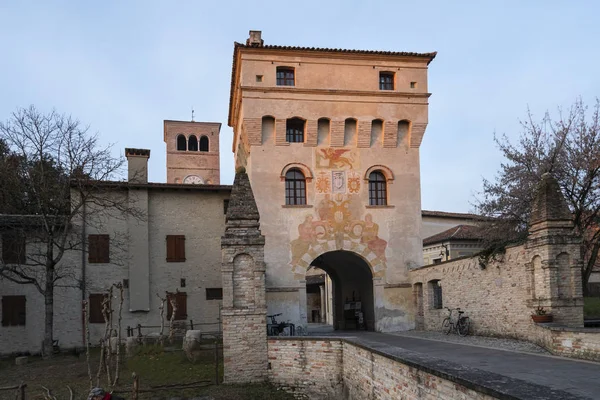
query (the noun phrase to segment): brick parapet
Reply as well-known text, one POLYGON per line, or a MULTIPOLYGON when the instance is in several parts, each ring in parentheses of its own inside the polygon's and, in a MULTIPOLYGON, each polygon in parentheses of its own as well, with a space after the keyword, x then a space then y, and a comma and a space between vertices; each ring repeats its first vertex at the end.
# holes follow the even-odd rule
POLYGON ((307 120, 305 128, 305 137, 306 135, 304 146, 309 147, 316 147, 318 140, 318 120, 307 120))
POLYGON ((397 121, 384 121, 383 144, 383 148, 395 148, 397 145, 398 125, 397 121))
POLYGON ((561 399, 569 394, 515 379, 480 370, 468 368, 446 361, 425 356, 398 348, 389 351, 381 346, 373 347, 357 338, 343 338, 307 337, 303 338, 289 337, 268 340, 269 363, 269 381, 286 390, 294 392, 297 398, 323 399, 380 399, 389 400, 402 398, 411 399, 529 399, 561 399), (491 382, 504 382, 500 386, 491 382))
POLYGON ((246 135, 247 139, 249 145, 254 146, 260 146, 262 142, 262 118, 245 118, 243 121, 242 132, 246 135))
POLYGON ((331 120, 330 125, 330 147, 343 147, 344 145, 345 125, 345 121, 337 120, 331 120))
POLYGON ((369 148, 371 144, 371 131, 372 121, 367 120, 367 121, 362 120, 358 122, 358 128, 357 126, 358 134, 357 147, 362 148, 369 148))

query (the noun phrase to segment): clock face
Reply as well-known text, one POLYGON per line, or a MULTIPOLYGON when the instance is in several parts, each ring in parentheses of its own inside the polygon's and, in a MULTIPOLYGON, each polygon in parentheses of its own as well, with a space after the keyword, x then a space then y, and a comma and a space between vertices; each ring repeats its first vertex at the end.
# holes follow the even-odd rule
POLYGON ((202 178, 196 175, 189 175, 185 177, 183 181, 184 184, 203 184, 203 182, 202 178))

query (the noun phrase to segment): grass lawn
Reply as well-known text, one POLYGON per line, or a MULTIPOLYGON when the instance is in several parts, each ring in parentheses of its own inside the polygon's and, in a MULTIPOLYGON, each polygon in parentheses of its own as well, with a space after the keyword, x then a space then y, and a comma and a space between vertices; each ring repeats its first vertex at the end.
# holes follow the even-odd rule
POLYGON ((589 318, 600 318, 600 297, 584 297, 584 317, 589 318))
MULTIPOLYGON (((126 360, 121 364, 120 383, 115 389, 122 397, 130 398, 129 392, 132 382, 133 371, 139 376, 140 388, 147 389, 151 386, 180 383, 188 383, 206 380, 214 382, 215 376, 214 353, 210 351, 200 357, 195 363, 191 363, 181 351, 166 352, 156 347, 148 347, 132 358, 126 360)), ((27 398, 32 399, 44 392, 41 386, 49 387, 58 399, 69 399, 68 385, 73 389, 76 399, 86 399, 89 388, 89 381, 85 356, 79 357, 72 355, 59 355, 49 361, 36 357, 29 357, 29 363, 23 366, 14 366, 14 359, 0 361, 0 387, 17 385, 22 381, 27 383, 27 398)), ((216 400, 244 400, 257 399, 282 400, 293 399, 293 396, 266 384, 250 385, 211 385, 206 387, 189 389, 172 389, 140 394, 140 399, 150 399, 176 397, 195 397, 209 394, 216 400)), ((15 400, 15 391, 0 391, 0 399, 15 400)), ((92 356, 92 372, 94 377, 98 366, 99 354, 96 350, 92 356)), ((106 378, 102 377, 100 386, 107 387, 106 378)), ((218 375, 222 381, 222 364, 218 375)))

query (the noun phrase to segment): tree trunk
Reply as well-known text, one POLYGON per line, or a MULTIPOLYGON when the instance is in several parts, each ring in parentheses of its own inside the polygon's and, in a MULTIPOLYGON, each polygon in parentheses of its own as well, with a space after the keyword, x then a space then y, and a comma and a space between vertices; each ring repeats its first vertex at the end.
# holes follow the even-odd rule
POLYGON ((53 313, 54 291, 54 265, 50 266, 46 265, 46 278, 44 295, 45 303, 45 319, 44 338, 42 346, 42 350, 44 357, 52 357, 53 353, 53 313))

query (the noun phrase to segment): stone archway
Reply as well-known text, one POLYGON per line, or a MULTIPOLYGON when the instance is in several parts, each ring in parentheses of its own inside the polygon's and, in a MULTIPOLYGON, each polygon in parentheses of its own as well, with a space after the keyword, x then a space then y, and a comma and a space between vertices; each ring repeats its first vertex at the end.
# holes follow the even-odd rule
MULTIPOLYGON (((366 258, 352 251, 344 250, 334 250, 321 253, 309 262, 309 267, 314 267, 325 272, 331 283, 331 291, 326 299, 319 299, 323 301, 331 301, 322 308, 331 309, 331 319, 327 319, 326 323, 332 328, 338 330, 375 330, 376 321, 375 310, 375 292, 374 281, 380 280, 374 277, 372 264, 368 262, 366 258)), ((312 285, 310 279, 306 279, 307 289, 306 313, 308 322, 314 322, 313 316, 308 314, 312 312, 310 305, 314 300, 315 293, 309 289, 312 285)))

